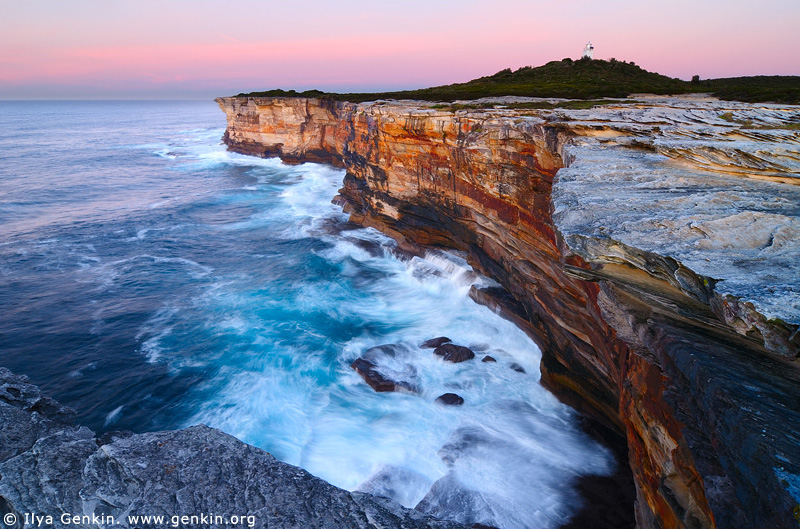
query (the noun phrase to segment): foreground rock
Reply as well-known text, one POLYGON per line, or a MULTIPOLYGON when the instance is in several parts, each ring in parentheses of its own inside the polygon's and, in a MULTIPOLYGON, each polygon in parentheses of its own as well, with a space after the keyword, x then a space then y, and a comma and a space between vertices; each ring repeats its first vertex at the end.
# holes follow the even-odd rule
POLYGON ((443 360, 454 363, 460 363, 474 358, 475 356, 474 352, 470 349, 466 347, 448 343, 435 347, 434 354, 443 358, 443 360))
POLYGON ((15 515, 19 521, 27 513, 53 517, 53 527, 75 526, 61 522, 61 515, 96 517, 101 523, 83 522, 82 528, 117 524, 123 527, 168 526, 170 517, 213 513, 226 518, 239 517, 239 523, 183 523, 199 527, 340 528, 454 529, 464 527, 455 523, 436 520, 384 498, 341 490, 296 467, 278 461, 268 453, 244 443, 218 430, 200 425, 185 430, 114 436, 101 445, 91 430, 73 424, 74 412, 45 396, 25 378, 0 367, 0 516, 15 515), (128 516, 165 515, 168 521, 161 524, 128 523, 128 516))
MULTIPOLYGON (((696 98, 661 98, 627 101, 590 110, 444 110, 419 102, 378 102, 359 104, 312 99, 224 98, 217 100, 229 118, 225 141, 232 150, 265 156, 281 156, 286 162, 321 161, 348 169, 341 194, 352 221, 381 229, 409 249, 427 245, 466 251, 473 266, 500 283, 505 290, 478 292, 478 299, 527 329, 542 348, 541 380, 565 400, 596 417, 627 446, 635 479, 637 526, 644 528, 797 528, 794 510, 800 502, 799 430, 800 280, 800 178, 800 107, 735 103, 696 98)), ((504 106, 521 99, 505 98, 504 106)))

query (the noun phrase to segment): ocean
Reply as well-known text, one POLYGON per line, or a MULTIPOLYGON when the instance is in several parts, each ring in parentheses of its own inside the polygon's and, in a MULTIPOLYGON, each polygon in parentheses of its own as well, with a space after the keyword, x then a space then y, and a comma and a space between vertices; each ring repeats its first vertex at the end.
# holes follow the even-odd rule
POLYGON ((399 258, 392 240, 376 231, 355 226, 332 200, 341 184, 344 171, 317 164, 288 166, 275 159, 262 159, 229 153, 221 143, 225 116, 213 102, 141 101, 55 102, 0 102, 0 365, 28 376, 46 392, 78 411, 78 421, 97 431, 157 431, 205 422, 343 488, 388 496, 411 508, 422 501, 426 511, 444 518, 505 528, 558 527, 582 506, 574 486, 580 475, 613 473, 612 453, 582 433, 574 413, 539 384, 540 350, 519 328, 468 298, 471 285, 492 283, 474 272, 459 254, 435 251, 423 257, 399 258), (375 393, 349 365, 372 347, 388 344, 400 353, 379 356, 384 370, 410 381, 420 393, 375 393), (477 359, 457 364, 446 363, 418 345, 440 335, 474 349, 477 359), (456 393, 465 399, 463 406, 445 406, 434 402, 443 393, 456 393), (487 353, 498 362, 480 362, 487 353))

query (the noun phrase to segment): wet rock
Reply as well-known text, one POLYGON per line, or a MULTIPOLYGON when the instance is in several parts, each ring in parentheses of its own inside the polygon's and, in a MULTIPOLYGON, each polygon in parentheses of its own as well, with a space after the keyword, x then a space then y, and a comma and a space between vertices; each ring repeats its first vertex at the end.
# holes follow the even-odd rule
POLYGON ((336 195, 331 201, 332 204, 337 205, 344 208, 347 204, 347 200, 343 197, 340 195, 336 195))
POLYGON ((460 396, 456 394, 452 393, 447 393, 437 397, 436 402, 446 405, 452 406, 456 406, 463 405, 464 399, 460 396))
POLYGON ((385 255, 383 246, 379 242, 367 239, 351 238, 346 239, 357 247, 365 251, 372 257, 382 257, 385 255))
POLYGON ((447 343, 453 342, 452 340, 446 337, 439 337, 431 339, 424 342, 419 346, 422 348, 437 348, 447 343))
POLYGON ((449 343, 435 347, 434 354, 442 357, 446 361, 458 363, 474 358, 475 356, 474 352, 469 348, 449 343))
POLYGON ((482 362, 489 362, 496 363, 497 361, 495 358, 489 355, 485 355, 487 356, 483 357, 482 362))
POLYGON ((401 261, 406 262, 410 261, 417 255, 413 252, 405 248, 401 248, 400 246, 396 246, 391 249, 391 254, 401 261))
POLYGON ((56 528, 70 527, 58 522, 60 512, 124 521, 128 514, 166 513, 179 515, 201 513, 247 516, 247 526, 256 528, 285 529, 300 527, 327 529, 465 529, 461 524, 437 520, 385 498, 338 489, 301 469, 277 460, 267 452, 248 445, 218 430, 201 425, 182 430, 115 437, 100 447, 92 430, 71 424, 72 411, 45 396, 24 378, 0 367, 0 443, 4 456, 0 463, 0 514, 37 513, 54 516, 56 528), (34 437, 14 440, 15 432, 26 430, 34 437), (33 409, 40 400, 46 403, 44 415, 33 409))
POLYGON ((365 382, 377 392, 403 392, 416 393, 419 391, 411 384, 404 381, 398 381, 388 378, 378 370, 376 365, 369 361, 362 358, 358 358, 350 365, 365 381, 365 382))
POLYGON ((363 228, 359 225, 348 221, 343 221, 335 217, 327 218, 322 220, 318 228, 324 233, 331 235, 338 235, 344 232, 363 228))
POLYGON ((452 467, 459 459, 472 453, 498 444, 498 440, 481 428, 476 426, 466 426, 457 429, 451 436, 447 443, 439 450, 438 455, 448 467, 452 467))
POLYGON ((452 472, 435 482, 426 496, 416 505, 415 509, 425 513, 437 513, 436 515, 453 519, 462 523, 468 523, 478 519, 485 526, 493 527, 494 519, 488 519, 493 507, 486 500, 481 493, 468 489, 461 484, 452 472))
POLYGON ((520 365, 516 363, 512 363, 508 366, 513 370, 517 372, 525 374, 526 370, 520 365))
POLYGON ((431 484, 431 480, 419 473, 398 467, 387 465, 371 476, 358 487, 358 491, 388 498, 405 505, 412 504, 429 490, 431 484))
POLYGON ((411 352, 409 348, 401 344, 385 344, 373 347, 365 351, 362 355, 363 358, 373 363, 379 363, 388 359, 395 359, 410 355, 411 352))
POLYGON ((420 258, 414 256, 410 262, 414 265, 410 267, 413 278, 424 281, 434 277, 441 278, 447 277, 446 274, 443 270, 420 258))

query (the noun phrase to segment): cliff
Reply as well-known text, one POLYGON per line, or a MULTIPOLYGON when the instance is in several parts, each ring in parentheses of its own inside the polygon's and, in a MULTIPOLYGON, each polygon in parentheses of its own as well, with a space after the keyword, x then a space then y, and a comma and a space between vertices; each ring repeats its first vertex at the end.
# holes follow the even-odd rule
POLYGON ((41 393, 28 379, 0 367, 0 514, 7 529, 26 527, 177 527, 200 526, 204 527, 366 529, 460 529, 463 525, 436 520, 384 498, 341 490, 296 467, 277 461, 273 456, 221 432, 202 425, 183 430, 140 434, 117 432, 96 438, 94 432, 73 423, 75 412, 41 393), (163 516, 163 522, 133 521, 138 516, 163 516))
MULTIPOLYGON (((229 124, 224 139, 231 150, 259 156, 278 156, 290 163, 315 160, 347 169, 339 200, 354 221, 381 229, 415 252, 434 246, 464 250, 473 264, 505 288, 473 292, 476 299, 501 311, 528 331, 542 349, 542 380, 565 400, 624 437, 636 486, 636 516, 638 528, 797 527, 800 496, 800 372, 797 360, 800 349, 800 266, 800 179, 800 108, 774 105, 758 106, 692 98, 650 99, 588 110, 519 111, 501 107, 479 111, 438 109, 421 102, 352 103, 300 98, 219 98, 229 124)), ((519 98, 505 98, 497 103, 519 103, 519 98)))

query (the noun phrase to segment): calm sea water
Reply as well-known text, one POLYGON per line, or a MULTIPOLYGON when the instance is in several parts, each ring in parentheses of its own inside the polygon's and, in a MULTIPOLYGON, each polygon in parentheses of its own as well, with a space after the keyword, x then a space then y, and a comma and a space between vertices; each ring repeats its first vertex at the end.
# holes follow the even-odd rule
POLYGON ((539 350, 520 330, 468 298, 469 285, 483 281, 457 255, 437 253, 403 262, 392 255, 393 242, 374 230, 355 228, 331 201, 341 183, 344 172, 316 164, 296 166, 228 153, 220 143, 225 117, 213 102, 1 102, 0 119, 0 365, 29 376, 46 391, 78 411, 80 421, 98 431, 126 429, 139 432, 182 427, 201 422, 217 427, 342 487, 387 495, 412 508, 425 497, 426 510, 442 517, 509 528, 558 526, 581 506, 572 485, 580 474, 611 472, 611 455, 580 432, 573 413, 539 385, 539 350), (421 394, 376 393, 348 366, 371 347, 399 343, 400 354, 377 356, 382 367, 420 387, 421 394), (418 344, 442 334, 479 352, 478 359, 460 364, 444 363, 418 344), (437 395, 454 391, 467 401, 459 408, 435 404, 437 395), (488 352, 497 363, 477 360, 488 352), (510 368, 516 362, 526 373, 510 368))

